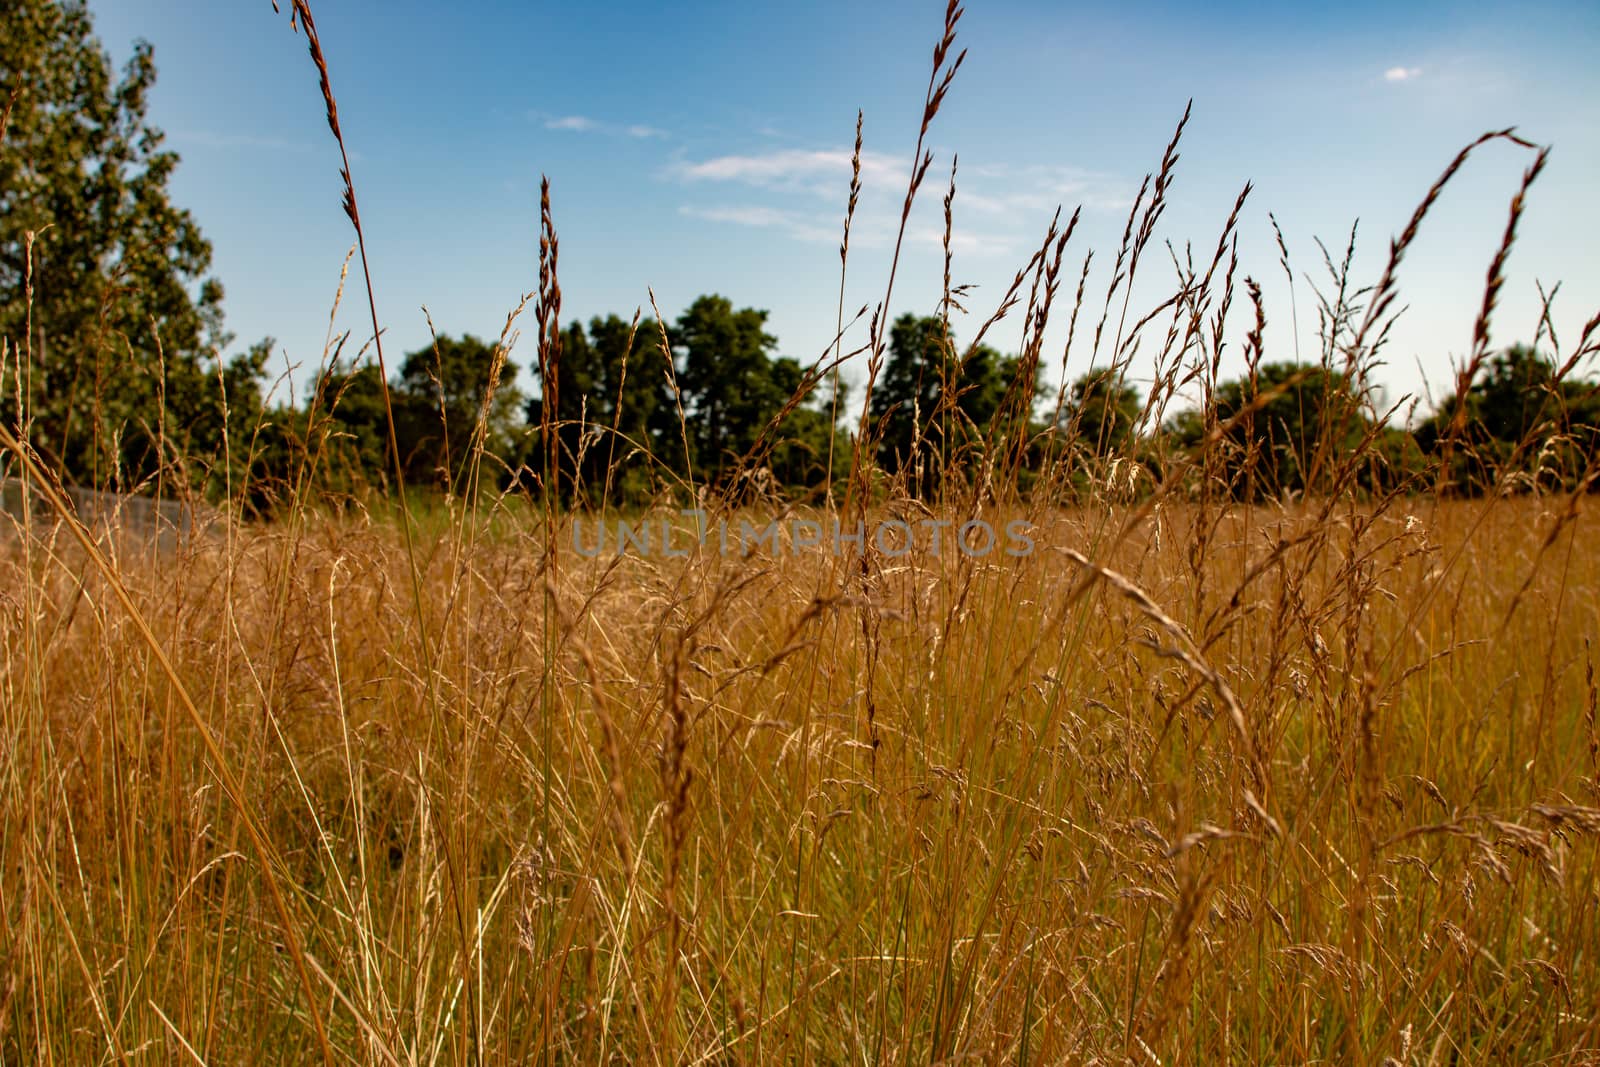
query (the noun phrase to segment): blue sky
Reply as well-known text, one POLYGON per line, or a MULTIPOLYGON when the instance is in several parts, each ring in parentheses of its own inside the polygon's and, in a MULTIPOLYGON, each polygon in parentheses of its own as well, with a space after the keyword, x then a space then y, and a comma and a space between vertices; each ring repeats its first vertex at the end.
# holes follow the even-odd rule
MULTIPOLYGON (((839 281, 837 247, 857 108, 865 111, 866 169, 845 301, 851 310, 880 299, 942 3, 468 4, 327 0, 313 4, 353 162, 390 364, 428 340, 424 305, 441 331, 496 336, 521 294, 536 286, 539 177, 551 178, 566 319, 647 306, 650 285, 669 319, 702 292, 767 310, 782 353, 813 360, 832 339, 839 281)), ((1160 238, 1208 257, 1240 185, 1255 182, 1241 231, 1241 271, 1262 281, 1269 320, 1268 359, 1294 356, 1288 299, 1266 213, 1278 216, 1297 271, 1323 278, 1314 236, 1339 248, 1359 217, 1358 279, 1375 282, 1389 241, 1454 152, 1482 131, 1509 125, 1555 150, 1526 210, 1493 340, 1498 344, 1531 337, 1539 305, 1534 282, 1563 283, 1554 323, 1566 343, 1600 305, 1600 205, 1592 190, 1600 165, 1600 8, 1592 4, 1376 4, 1084 5, 972 0, 960 28, 968 56, 930 138, 936 161, 906 248, 893 311, 933 312, 940 297, 939 202, 953 153, 959 153, 954 281, 978 285, 969 308, 984 319, 1057 207, 1085 209, 1067 260, 1097 251, 1090 292, 1103 291, 1131 196, 1158 159, 1189 97, 1195 105, 1160 238)), ((211 237, 236 347, 273 335, 281 363, 316 366, 351 232, 339 206, 338 160, 303 39, 266 0, 90 0, 101 39, 120 64, 137 36, 152 41, 160 74, 150 116, 183 158, 172 191, 211 237)), ((1430 217, 1400 276, 1407 311, 1395 333, 1384 378, 1392 398, 1445 384, 1452 361, 1467 352, 1484 274, 1528 154, 1497 144, 1471 163, 1430 217)), ((1315 349, 1314 295, 1303 280, 1296 293, 1302 351, 1315 349)), ((350 288, 337 327, 366 335, 365 305, 350 288)), ((1135 295, 1133 314, 1171 292, 1169 267, 1135 295)), ((1022 324, 1013 318, 990 336, 1003 349, 1017 348, 1022 324)), ((532 317, 513 361, 531 363, 532 317)), ((1067 373, 1087 369, 1088 350, 1077 349, 1067 373)))

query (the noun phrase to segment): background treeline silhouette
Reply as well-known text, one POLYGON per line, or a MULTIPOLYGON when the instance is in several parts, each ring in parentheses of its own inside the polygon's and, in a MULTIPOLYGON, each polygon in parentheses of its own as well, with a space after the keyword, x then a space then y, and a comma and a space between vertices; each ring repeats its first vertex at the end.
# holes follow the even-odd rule
MULTIPOLYGON (((1258 498, 1314 492, 1355 454, 1363 458, 1355 477, 1369 490, 1449 488, 1472 494, 1498 483, 1572 486, 1594 453, 1600 428, 1600 392, 1590 381, 1556 379, 1558 368, 1531 347, 1516 346, 1497 353, 1461 399, 1450 394, 1409 430, 1376 416, 1361 384, 1335 367, 1271 362, 1218 386, 1209 402, 1152 425, 1146 394, 1115 371, 1081 376, 1060 391, 1039 387, 1027 407, 1018 484, 1087 485, 1120 466, 1131 485, 1159 478, 1175 461, 1205 454, 1234 496, 1258 498)), ((850 426, 860 399, 829 378, 794 405, 804 371, 795 359, 773 355, 777 340, 765 331, 766 313, 704 295, 668 327, 670 369, 658 323, 604 316, 564 330, 553 431, 558 435, 564 496, 574 503, 642 504, 680 486, 750 484, 790 496, 812 496, 843 483, 851 454, 850 426), (752 471, 751 457, 766 434, 772 445, 752 471)), ((939 493, 941 479, 971 480, 1008 450, 995 433, 1006 395, 1018 378, 1018 359, 984 345, 962 353, 939 317, 904 314, 894 323, 884 372, 869 400, 877 470, 900 491, 927 499, 939 493)), ((497 356, 494 345, 467 334, 409 354, 390 388, 402 465, 408 485, 460 487, 497 356)), ((320 423, 305 410, 274 412, 276 448, 264 453, 254 479, 264 485, 285 476, 293 457, 325 431, 322 463, 335 484, 350 490, 386 486, 390 478, 381 389, 374 366, 335 368, 324 376, 311 405, 325 412, 320 423)), ((497 459, 501 487, 529 479, 536 462, 542 401, 502 383, 486 409, 485 451, 497 459)))
MULTIPOLYGON (((1437 489, 1477 494, 1492 486, 1570 487, 1582 476, 1600 438, 1600 392, 1593 383, 1567 377, 1531 346, 1497 352, 1463 397, 1445 396, 1434 413, 1406 428, 1376 415, 1362 384, 1333 366, 1268 362, 1215 388, 1208 402, 1157 422, 1145 393, 1116 371, 1085 374, 1063 387, 1035 388, 1022 425, 1001 427, 1005 399, 1018 381, 1018 359, 984 345, 962 352, 939 317, 904 314, 893 324, 885 367, 869 403, 876 472, 896 492, 931 500, 957 478, 966 489, 1006 454, 1021 455, 1012 480, 1025 491, 1046 481, 1057 490, 1101 488, 1118 478, 1137 494, 1184 460, 1236 498, 1262 499, 1352 488, 1326 480, 1354 478, 1364 490, 1437 489)), ((699 486, 816 499, 847 479, 859 396, 828 376, 806 393, 804 367, 778 354, 765 312, 703 295, 667 327, 608 314, 563 329, 551 430, 557 436, 561 500, 570 506, 643 505, 667 495, 683 500, 699 486)), ((163 387, 118 396, 117 421, 92 443, 64 409, 55 421, 56 458, 68 481, 133 486, 160 473, 165 454, 186 485, 215 497, 247 484, 252 508, 269 513, 276 498, 308 480, 340 494, 385 493, 393 484, 383 381, 373 361, 334 359, 297 404, 270 404, 264 374, 268 343, 220 367, 198 356, 166 352, 163 387)), ((408 486, 460 494, 478 458, 484 486, 542 492, 541 398, 514 385, 517 367, 493 341, 448 334, 405 356, 388 388, 402 475, 408 486)), ((121 361, 120 372, 156 376, 162 368, 121 361)))

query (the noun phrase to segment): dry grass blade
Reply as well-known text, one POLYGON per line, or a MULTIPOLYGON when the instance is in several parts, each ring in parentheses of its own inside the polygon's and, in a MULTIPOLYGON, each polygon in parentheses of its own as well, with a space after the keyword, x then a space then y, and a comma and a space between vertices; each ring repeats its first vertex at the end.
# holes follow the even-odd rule
POLYGON ((1105 581, 1135 604, 1143 614, 1167 632, 1177 643, 1169 650, 1188 667, 1207 681, 1223 701, 1229 718, 1250 760, 1255 787, 1265 796, 1268 782, 1264 763, 1245 718, 1243 708, 1233 690, 1217 671, 1205 662, 1191 635, 1149 598, 1147 594, 1124 575, 1094 562, 1076 550, 1058 547, 1057 551, 1085 570, 1105 581))
POLYGON ((214 734, 162 646, 131 597, 116 567, 107 559, 62 494, 54 479, 38 465, 29 449, 0 424, 0 447, 14 456, 102 577, 167 679, 184 712, 205 747, 213 771, 243 824, 258 861, 264 883, 295 966, 323 1059, 331 1067, 334 1057, 301 944, 297 921, 291 913, 279 879, 282 861, 272 840, 260 824, 246 794, 214 734))

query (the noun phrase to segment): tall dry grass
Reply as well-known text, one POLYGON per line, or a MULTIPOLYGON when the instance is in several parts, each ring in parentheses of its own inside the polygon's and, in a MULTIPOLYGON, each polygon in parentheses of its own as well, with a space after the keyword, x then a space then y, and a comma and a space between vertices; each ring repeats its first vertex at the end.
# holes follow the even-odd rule
MULTIPOLYGON (((1086 256, 1070 309, 1055 309, 1074 225, 1054 223, 989 320, 1021 315, 1028 329, 1017 396, 976 453, 937 454, 939 498, 923 501, 876 471, 864 401, 846 498, 817 509, 701 494, 713 520, 1029 522, 1036 552, 971 556, 921 537, 908 554, 795 548, 585 556, 554 493, 497 498, 477 471, 442 514, 329 512, 307 473, 273 525, 228 519, 174 551, 82 528, 17 426, 0 429, 7 464, 34 489, 0 551, 0 1060, 7 1062, 649 1063, 1130 1062, 1594 1063, 1600 1060, 1599 746, 1594 635, 1600 632, 1600 535, 1581 489, 1450 499, 1420 481, 1374 490, 1375 442, 1311 458, 1318 492, 1284 504, 1237 491, 1260 463, 1211 405, 1225 344, 1241 343, 1252 371, 1263 359, 1265 306, 1236 260, 1242 192, 1208 262, 1179 264, 1176 289, 1151 303, 1132 292, 1174 182, 1178 135, 1134 204, 1103 301, 1088 295, 1086 256), (1156 426, 1180 389, 1201 394, 1208 444, 1196 456, 1104 457, 1066 437, 1027 492, 1020 491, 1028 407, 1053 312, 1090 351, 1073 357, 1124 377, 1139 346, 1158 368, 1143 424, 1156 426), (1223 328, 1240 289, 1254 324, 1238 343, 1223 328)), ((1397 267, 1444 182, 1497 132, 1449 164, 1368 291, 1332 262, 1318 359, 1366 381, 1395 303, 1397 267)), ((560 362, 556 219, 546 191, 535 312, 543 377, 560 362)), ((1463 382, 1485 359, 1495 292, 1539 153, 1513 203, 1463 382)), ((918 135, 926 135, 960 62, 949 5, 918 135)), ((333 89, 308 6, 296 0, 338 137, 333 89)), ((547 417, 536 476, 557 490, 564 463, 547 417)), ((886 358, 881 307, 862 353, 870 383, 886 358)), ((807 372, 805 391, 832 379, 843 343, 807 372)), ((1593 356, 1594 325, 1562 356, 1569 371, 1593 356)), ((679 523, 688 495, 662 500, 654 517, 679 523)), ((930 166, 922 157, 903 218, 930 166)))

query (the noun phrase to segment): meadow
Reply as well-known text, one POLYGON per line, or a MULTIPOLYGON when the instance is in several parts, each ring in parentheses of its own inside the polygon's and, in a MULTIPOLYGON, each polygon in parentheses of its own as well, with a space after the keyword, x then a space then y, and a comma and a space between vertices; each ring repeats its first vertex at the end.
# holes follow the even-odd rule
MULTIPOLYGON (((1249 429, 1282 387, 1219 417, 1214 401, 1223 347, 1261 365, 1264 311, 1227 252, 1238 214, 1224 221, 1210 268, 1193 264, 1145 317, 1125 304, 1176 165, 1175 138, 1133 209, 1103 311, 1061 267, 1069 228, 1051 228, 1002 311, 1028 325, 1018 396, 1032 396, 1050 316, 1113 324, 1091 356, 1120 375, 1139 357, 1156 367, 1140 426, 1154 431, 1180 394, 1201 396, 1199 446, 1089 447, 1078 421, 1052 422, 1042 469, 1018 459, 1033 443, 993 431, 929 456, 932 478, 878 469, 864 401, 839 478, 810 499, 693 482, 627 513, 565 497, 558 429, 547 415, 529 481, 497 482, 479 425, 472 473, 449 495, 325 492, 314 440, 269 520, 245 513, 249 486, 233 485, 205 526, 161 543, 83 523, 20 426, 0 429, 5 470, 28 487, 0 526, 0 1063, 655 1063, 1600 1063, 1600 651, 1600 532, 1591 508, 1597 461, 1568 428, 1544 422, 1464 492, 1445 458, 1398 472, 1368 395, 1318 417, 1354 433, 1322 433, 1298 494, 1273 483, 1274 445, 1249 429), (781 530, 752 551, 580 552, 576 522, 682 522, 687 507, 781 530), (902 553, 790 541, 794 522, 978 522, 1030 531, 1030 552, 967 553, 920 538, 902 553), (1242 335, 1225 311, 1253 299, 1242 335)), ((1321 365, 1361 381, 1375 371, 1404 252, 1450 177, 1496 132, 1449 164, 1371 286, 1336 278, 1319 339, 1321 365)), ((535 343, 544 377, 560 359, 556 220, 546 200, 535 343)), ((1490 324, 1536 152, 1492 263, 1459 395, 1491 358, 1490 324)), ((925 135, 960 63, 951 3, 921 122, 925 135)), ((1600 349, 1599 316, 1553 362, 1576 382, 1600 349)), ((296 1, 339 135, 336 106, 308 7, 296 1)), ((881 317, 857 359, 869 384, 884 360, 881 317)))

